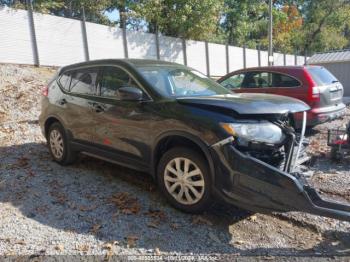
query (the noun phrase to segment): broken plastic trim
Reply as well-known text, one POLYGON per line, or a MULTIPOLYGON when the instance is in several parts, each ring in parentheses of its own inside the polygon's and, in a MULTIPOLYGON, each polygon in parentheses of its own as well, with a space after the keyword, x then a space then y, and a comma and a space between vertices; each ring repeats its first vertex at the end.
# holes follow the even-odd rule
POLYGON ((223 145, 233 142, 235 140, 233 136, 231 136, 218 142, 212 145, 211 147, 223 146, 223 145))
POLYGON ((223 198, 228 202, 242 208, 256 212, 268 213, 273 212, 277 212, 300 211, 346 221, 350 221, 350 206, 345 204, 335 202, 322 199, 314 188, 310 187, 304 179, 302 174, 291 174, 280 170, 262 161, 241 152, 231 144, 232 138, 223 140, 211 146, 216 153, 217 157, 220 157, 221 171, 216 174, 216 187, 223 198))
POLYGON ((300 139, 295 159, 291 170, 294 171, 299 158, 300 153, 301 149, 305 134, 306 129, 306 125, 307 119, 306 111, 303 112, 303 116, 302 129, 300 139))

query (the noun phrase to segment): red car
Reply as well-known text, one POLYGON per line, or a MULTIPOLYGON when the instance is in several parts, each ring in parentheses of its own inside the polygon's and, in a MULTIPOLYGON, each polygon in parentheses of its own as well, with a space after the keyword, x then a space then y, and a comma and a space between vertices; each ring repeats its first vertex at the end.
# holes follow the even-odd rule
MULTIPOLYGON (((244 69, 229 73, 218 80, 220 84, 236 93, 266 93, 287 96, 299 99, 308 104, 311 108, 307 115, 309 127, 334 119, 344 114, 346 105, 342 102, 343 94, 343 86, 326 68, 319 66, 273 66, 269 67, 261 67, 244 69)), ((301 114, 294 114, 294 121, 295 127, 300 128, 301 114)))

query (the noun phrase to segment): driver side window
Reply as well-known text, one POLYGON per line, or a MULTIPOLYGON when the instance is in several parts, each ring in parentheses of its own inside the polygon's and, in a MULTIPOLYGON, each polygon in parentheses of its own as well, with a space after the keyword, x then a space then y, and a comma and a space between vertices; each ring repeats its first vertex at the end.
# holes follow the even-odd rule
POLYGON ((131 77, 128 73, 120 68, 111 66, 109 67, 105 67, 103 71, 103 75, 100 84, 101 96, 111 98, 119 99, 118 92, 117 92, 119 88, 124 87, 138 87, 134 80, 131 77))
POLYGON ((245 74, 236 74, 238 75, 234 75, 226 79, 219 84, 223 85, 225 88, 230 89, 234 89, 241 88, 244 78, 245 74))
POLYGON ((178 96, 189 95, 197 94, 202 92, 206 92, 206 88, 204 87, 203 86, 203 82, 202 75, 197 75, 199 74, 194 71, 190 72, 193 74, 191 74, 181 70, 174 70, 170 75, 169 79, 170 81, 171 87, 171 91, 172 95, 178 96))

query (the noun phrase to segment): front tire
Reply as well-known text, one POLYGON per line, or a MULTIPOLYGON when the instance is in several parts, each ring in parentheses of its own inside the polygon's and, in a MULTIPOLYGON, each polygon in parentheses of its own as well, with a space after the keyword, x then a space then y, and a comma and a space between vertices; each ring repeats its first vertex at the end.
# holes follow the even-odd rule
POLYGON ((207 162, 202 155, 195 151, 182 147, 177 147, 166 152, 160 160, 157 172, 157 178, 159 187, 166 198, 174 207, 188 213, 198 213, 203 211, 209 207, 211 203, 211 182, 209 170, 207 162))
POLYGON ((66 133, 63 127, 60 123, 56 122, 49 127, 47 138, 47 141, 50 153, 54 161, 62 165, 67 165, 73 163, 76 159, 76 152, 72 151, 70 147, 69 142, 67 138, 66 133))

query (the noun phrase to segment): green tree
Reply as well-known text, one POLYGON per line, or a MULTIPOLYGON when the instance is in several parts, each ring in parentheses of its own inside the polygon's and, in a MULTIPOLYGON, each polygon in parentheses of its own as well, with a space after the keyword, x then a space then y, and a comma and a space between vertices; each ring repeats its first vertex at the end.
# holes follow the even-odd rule
POLYGON ((220 19, 223 6, 223 0, 193 0, 189 1, 183 0, 141 0, 134 4, 133 9, 136 15, 145 20, 148 24, 148 31, 154 33, 157 29, 162 33, 169 36, 189 38, 196 40, 206 40, 215 35, 218 28, 218 24, 220 19))
POLYGON ((299 5, 304 18, 302 31, 298 40, 297 45, 305 52, 309 52, 322 51, 334 49, 341 49, 348 45, 350 40, 345 33, 349 25, 350 15, 350 0, 336 0, 332 1, 324 0, 304 0, 299 5))
POLYGON ((138 1, 136 0, 110 0, 109 6, 106 9, 106 11, 111 12, 117 10, 119 13, 119 27, 122 28, 128 26, 126 25, 131 25, 131 27, 135 29, 139 29, 139 27, 142 23, 142 22, 137 16, 133 10, 138 1))
MULTIPOLYGON (((86 18, 89 21, 104 24, 110 24, 108 17, 103 13, 109 5, 110 7, 111 0, 78 0, 80 1, 72 0, 37 0, 33 2, 33 7, 34 11, 60 16, 72 18, 82 18, 82 9, 84 6, 86 18)), ((5 0, 4 4, 16 8, 26 9, 26 0, 5 0)))
MULTIPOLYGON (((273 13, 274 22, 273 35, 273 39, 274 49, 282 52, 289 53, 293 53, 295 50, 295 41, 299 36, 299 32, 303 25, 303 19, 299 10, 296 5, 292 4, 285 4, 284 6, 276 8, 273 13)), ((268 42, 266 38, 264 41, 266 47, 268 42)))
POLYGON ((246 45, 253 48, 261 44, 261 39, 265 38, 267 37, 268 15, 268 7, 265 1, 257 0, 225 0, 224 7, 224 14, 222 20, 221 27, 223 28, 223 32, 226 36, 227 42, 232 45, 242 46, 246 45))

